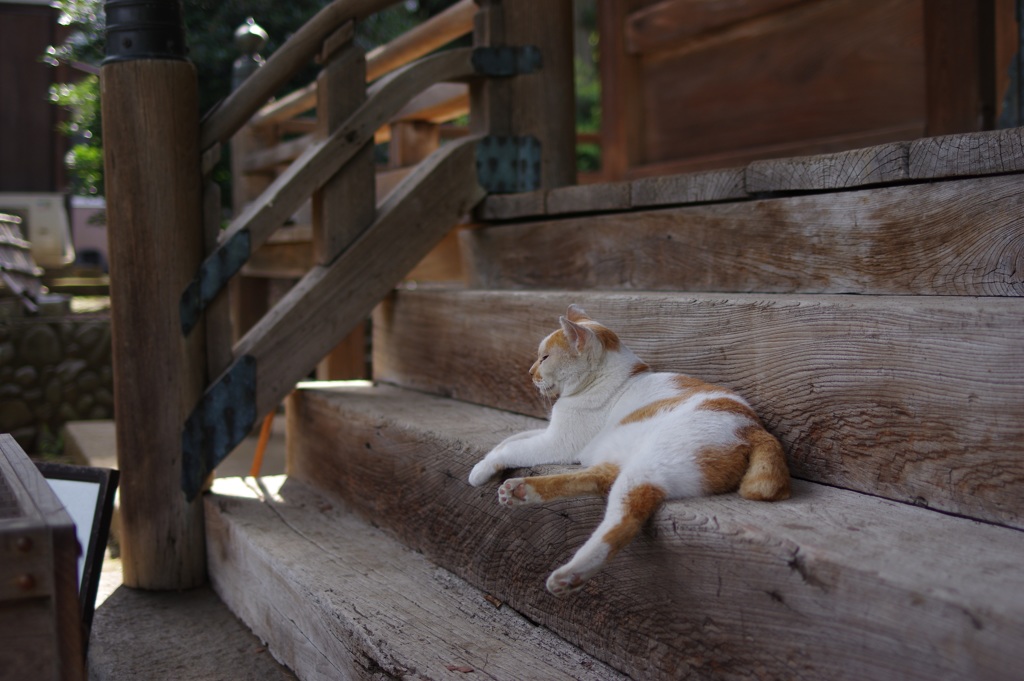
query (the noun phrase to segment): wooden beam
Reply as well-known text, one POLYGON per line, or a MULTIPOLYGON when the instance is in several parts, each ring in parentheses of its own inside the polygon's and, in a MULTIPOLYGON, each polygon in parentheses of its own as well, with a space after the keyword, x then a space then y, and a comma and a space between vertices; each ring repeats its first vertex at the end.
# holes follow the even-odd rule
MULTIPOLYGON (((247 174, 256 174, 261 173, 272 174, 277 167, 291 162, 298 158, 311 146, 317 142, 316 138, 312 133, 289 140, 279 142, 271 146, 246 153, 240 158, 242 171, 247 174)), ((269 184, 269 178, 265 184, 269 184)), ((242 133, 234 137, 239 137, 242 133)))
POLYGON ((614 286, 640 290, 756 291, 780 293, 844 293, 890 295, 945 295, 1024 296, 1024 254, 1019 239, 1024 226, 1019 175, 957 181, 704 206, 694 206, 537 222, 469 232, 463 238, 474 287, 590 289, 614 286))
POLYGON ((476 12, 476 4, 474 0, 460 0, 445 10, 394 39, 388 43, 372 50, 367 56, 367 80, 372 81, 425 55, 472 31, 473 19, 476 12))
POLYGON ((368 316, 373 308, 389 291, 485 194, 476 181, 475 151, 478 138, 470 137, 445 146, 410 174, 381 207, 376 222, 329 266, 314 267, 235 347, 235 358, 252 357, 256 363, 256 413, 265 413, 275 406, 292 388, 345 335, 368 316))
POLYGON ((186 589, 205 582, 205 550, 201 501, 187 502, 181 490, 182 426, 189 410, 202 393, 205 370, 205 333, 201 330, 183 339, 179 314, 181 294, 197 270, 204 251, 200 166, 197 86, 194 67, 189 62, 169 60, 112 61, 103 67, 101 80, 111 288, 115 407, 120 491, 122 559, 125 585, 149 589, 186 589))
POLYGON ((643 106, 640 100, 640 73, 639 60, 627 50, 624 30, 629 14, 629 3, 618 0, 598 0, 597 6, 601 53, 599 63, 601 81, 604 85, 601 90, 601 175, 607 181, 626 179, 629 169, 642 162, 641 151, 643 106))
POLYGON ((684 372, 740 391, 785 446, 793 473, 798 477, 1024 529, 1024 459, 1017 454, 1024 434, 1024 403, 1019 399, 1024 376, 1024 298, 657 293, 619 293, 548 291, 400 291, 374 318, 374 379, 475 403, 538 416, 546 415, 550 405, 535 390, 527 373, 540 339, 553 330, 568 304, 575 302, 611 328, 655 370, 684 372))
POLYGON ((748 165, 745 174, 746 190, 752 194, 767 192, 829 190, 843 189, 874 184, 890 184, 908 180, 910 176, 910 143, 898 142, 850 151, 802 157, 755 161, 748 165))
MULTIPOLYGON (((373 221, 376 207, 375 202, 373 142, 368 138, 358 151, 313 193, 312 235, 315 264, 328 264, 373 221)), ((320 138, 326 138, 341 129, 366 101, 365 73, 366 63, 363 49, 352 43, 348 43, 328 59, 317 79, 317 116, 320 138)))

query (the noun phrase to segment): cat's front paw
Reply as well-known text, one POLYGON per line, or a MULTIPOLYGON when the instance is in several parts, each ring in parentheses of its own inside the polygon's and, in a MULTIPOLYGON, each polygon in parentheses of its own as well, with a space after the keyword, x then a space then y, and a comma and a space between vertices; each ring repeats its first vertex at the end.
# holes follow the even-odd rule
POLYGON ((468 478, 469 483, 473 486, 478 487, 483 485, 489 481, 498 471, 496 466, 485 458, 476 464, 471 471, 468 478))
POLYGON ((570 566, 566 565, 553 572, 549 577, 546 583, 547 590, 555 596, 563 596, 579 591, 590 577, 571 569, 570 566))
POLYGON ((525 504, 538 503, 543 500, 530 483, 522 478, 513 478, 505 481, 498 489, 498 499, 500 504, 511 507, 517 506, 525 504))

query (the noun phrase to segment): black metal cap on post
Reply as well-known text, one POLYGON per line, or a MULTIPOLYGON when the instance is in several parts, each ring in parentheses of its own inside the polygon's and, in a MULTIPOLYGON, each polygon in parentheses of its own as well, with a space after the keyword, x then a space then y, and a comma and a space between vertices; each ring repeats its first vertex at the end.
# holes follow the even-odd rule
POLYGON ((187 48, 181 0, 107 0, 104 4, 106 15, 106 56, 103 63, 143 59, 187 60, 187 48))

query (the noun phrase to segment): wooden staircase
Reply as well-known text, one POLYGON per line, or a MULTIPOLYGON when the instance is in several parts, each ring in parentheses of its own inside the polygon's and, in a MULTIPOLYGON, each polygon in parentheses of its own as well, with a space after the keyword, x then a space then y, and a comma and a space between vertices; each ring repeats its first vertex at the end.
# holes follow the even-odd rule
POLYGON ((300 678, 468 678, 468 670, 494 679, 651 678, 1011 679, 1024 668, 1024 400, 1024 220, 1022 132, 1018 129, 890 145, 818 157, 755 162, 744 168, 487 198, 478 213, 484 224, 462 237, 473 279, 469 288, 401 288, 374 312, 374 384, 305 384, 288 398, 288 479, 225 482, 206 498, 209 569, 219 595, 300 678), (465 480, 472 465, 506 435, 542 426, 548 405, 534 392, 526 374, 538 341, 572 301, 615 330, 654 369, 682 371, 735 388, 745 395, 786 449, 795 480, 793 499, 768 505, 732 495, 666 503, 637 539, 578 594, 558 600, 544 589, 544 578, 579 546, 604 513, 602 500, 582 499, 511 510, 497 505, 494 487, 471 488, 465 480))

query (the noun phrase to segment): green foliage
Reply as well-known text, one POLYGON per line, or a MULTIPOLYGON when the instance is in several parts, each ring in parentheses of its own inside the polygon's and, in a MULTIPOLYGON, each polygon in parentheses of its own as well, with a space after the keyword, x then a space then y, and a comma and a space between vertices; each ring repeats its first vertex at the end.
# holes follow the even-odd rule
POLYGON ((103 161, 100 116, 99 78, 93 74, 76 83, 64 83, 50 87, 50 98, 52 102, 69 110, 69 119, 59 125, 59 131, 75 140, 65 159, 72 180, 71 193, 86 196, 103 195, 103 161))

